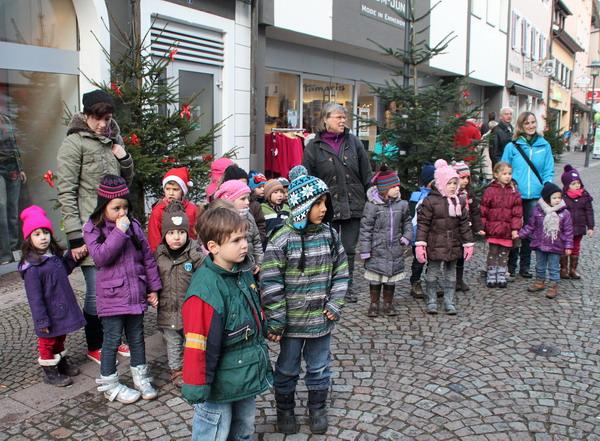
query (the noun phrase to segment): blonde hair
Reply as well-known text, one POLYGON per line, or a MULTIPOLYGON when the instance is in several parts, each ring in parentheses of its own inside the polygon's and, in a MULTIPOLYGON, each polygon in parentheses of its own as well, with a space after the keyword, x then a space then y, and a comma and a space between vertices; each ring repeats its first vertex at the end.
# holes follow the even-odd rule
POLYGON ((511 169, 512 171, 512 167, 509 163, 501 161, 501 162, 496 163, 494 167, 493 168, 493 174, 495 178, 500 172, 501 172, 505 169, 511 169))
POLYGON ((513 137, 513 140, 517 140, 520 136, 525 136, 524 124, 527 119, 531 116, 533 116, 535 120, 537 126, 537 118, 534 113, 527 111, 521 113, 517 119, 515 130, 513 137))

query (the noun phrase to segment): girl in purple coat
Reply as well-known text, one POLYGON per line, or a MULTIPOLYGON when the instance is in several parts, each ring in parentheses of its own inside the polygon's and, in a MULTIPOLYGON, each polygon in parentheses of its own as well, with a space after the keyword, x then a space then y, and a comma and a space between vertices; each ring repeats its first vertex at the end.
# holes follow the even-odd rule
POLYGON ((530 247, 536 251, 536 279, 528 288, 529 293, 545 290, 546 271, 548 270, 548 277, 551 283, 546 294, 546 298, 555 298, 558 294, 558 282, 560 278, 560 258, 563 254, 570 255, 573 248, 573 226, 571 216, 562 197, 562 192, 556 184, 547 182, 542 189, 541 196, 526 226, 519 231, 519 238, 531 240, 530 247))
POLYGON ((38 341, 39 363, 43 370, 44 382, 56 386, 67 386, 73 383, 70 377, 79 375, 79 369, 69 364, 65 349, 66 334, 71 333, 85 326, 85 321, 69 281, 68 276, 77 265, 70 251, 63 255, 63 251, 54 239, 52 224, 41 207, 33 205, 27 208, 21 213, 22 227, 24 242, 22 248, 22 258, 19 265, 19 270, 23 279, 38 341))
POLYGON ((98 199, 96 208, 83 228, 84 240, 98 270, 96 280, 97 310, 102 322, 104 338, 101 353, 101 378, 95 381, 100 385, 98 388, 110 402, 116 399, 123 403, 132 403, 138 400, 140 396, 144 399, 153 399, 157 397, 157 391, 152 386, 145 355, 145 347, 143 327, 143 319, 149 300, 154 308, 157 304, 157 292, 162 287, 156 263, 139 222, 129 216, 129 191, 125 179, 114 175, 106 175, 102 179, 97 191, 98 199), (123 330, 125 330, 131 353, 131 371, 136 391, 120 384, 116 366, 116 355, 123 330))
POLYGON ((564 172, 561 177, 565 197, 564 199, 573 221, 573 249, 570 256, 567 255, 561 256, 561 267, 560 276, 564 279, 579 279, 581 278, 577 271, 581 242, 584 235, 591 237, 595 226, 594 217, 594 213, 592 204, 593 198, 585 189, 578 171, 567 163, 564 168, 564 172))

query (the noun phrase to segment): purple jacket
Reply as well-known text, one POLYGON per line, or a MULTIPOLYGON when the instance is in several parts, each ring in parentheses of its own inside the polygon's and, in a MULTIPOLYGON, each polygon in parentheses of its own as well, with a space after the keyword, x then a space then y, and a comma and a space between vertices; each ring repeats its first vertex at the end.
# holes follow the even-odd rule
POLYGON ((69 251, 62 258, 58 256, 29 256, 19 267, 20 274, 24 280, 25 288, 34 324, 36 336, 50 338, 69 334, 85 326, 85 320, 69 281, 68 276, 77 265, 69 251), (50 333, 42 333, 41 328, 48 328, 50 333))
POLYGON ((96 227, 90 219, 83 228, 83 235, 90 254, 98 270, 96 278, 96 303, 99 317, 122 315, 138 315, 144 313, 147 308, 147 294, 161 289, 162 285, 156 263, 140 225, 137 220, 132 220, 130 227, 126 233, 116 228, 114 222, 105 221, 101 227, 96 227), (137 239, 139 248, 135 246, 133 235, 137 239))
POLYGON ((587 191, 584 191, 581 197, 574 199, 570 198, 565 192, 563 198, 571 215, 573 223, 573 232, 574 236, 581 236, 586 234, 588 229, 593 229, 595 224, 594 219, 594 214, 592 204, 593 199, 587 191))
POLYGON ((519 237, 523 238, 527 238, 531 239, 530 248, 549 253, 559 254, 563 254, 565 249, 573 249, 573 228, 571 216, 566 206, 557 211, 559 218, 559 232, 557 237, 554 241, 543 232, 543 223, 545 215, 543 210, 538 203, 535 208, 529 220, 528 224, 523 227, 519 232, 519 237))

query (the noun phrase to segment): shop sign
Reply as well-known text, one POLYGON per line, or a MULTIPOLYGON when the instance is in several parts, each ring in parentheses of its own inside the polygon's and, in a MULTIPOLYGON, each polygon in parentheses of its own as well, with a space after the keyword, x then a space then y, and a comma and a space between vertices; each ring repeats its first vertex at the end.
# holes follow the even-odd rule
POLYGON ((591 101, 592 99, 592 93, 594 97, 594 101, 600 101, 600 90, 593 90, 595 91, 588 90, 586 96, 587 101, 591 101))
POLYGON ((361 0, 360 5, 360 14, 389 25, 401 28, 405 28, 405 21, 400 17, 406 14, 406 4, 405 0, 361 0))
POLYGON ((592 156, 595 160, 596 159, 600 158, 600 130, 597 128, 595 131, 594 143, 592 152, 592 156))

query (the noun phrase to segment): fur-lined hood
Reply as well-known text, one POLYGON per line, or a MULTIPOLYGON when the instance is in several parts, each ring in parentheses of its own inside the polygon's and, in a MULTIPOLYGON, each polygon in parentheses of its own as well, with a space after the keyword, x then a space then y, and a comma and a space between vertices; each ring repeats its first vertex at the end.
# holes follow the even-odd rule
MULTIPOLYGON (((95 137, 102 138, 94 133, 87 124, 86 119, 84 114, 80 112, 73 115, 69 123, 67 132, 67 136, 76 133, 86 133, 90 135, 95 137)), ((122 144, 122 142, 120 134, 120 128, 115 119, 111 119, 107 136, 105 137, 110 139, 119 144, 122 144), (120 143, 116 140, 121 140, 120 143)))

